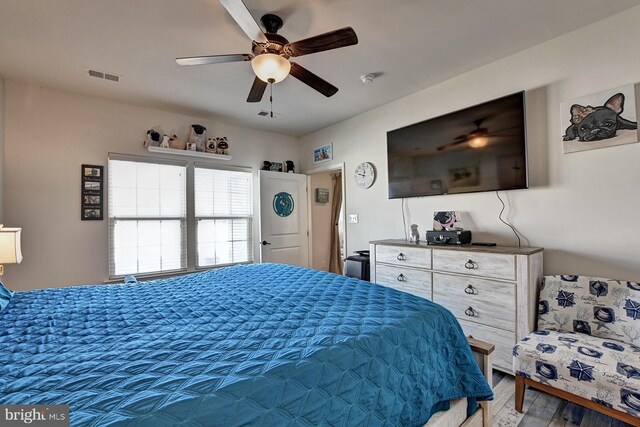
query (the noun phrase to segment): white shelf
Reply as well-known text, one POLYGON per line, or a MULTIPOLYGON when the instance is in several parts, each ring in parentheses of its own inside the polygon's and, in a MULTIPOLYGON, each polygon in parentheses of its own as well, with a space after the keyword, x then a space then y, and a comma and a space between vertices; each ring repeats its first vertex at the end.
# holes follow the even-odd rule
POLYGON ((232 155, 224 155, 202 152, 186 150, 183 150, 150 146, 146 148, 150 152, 155 153, 159 153, 184 156, 193 157, 206 158, 214 160, 219 160, 228 161, 232 159, 232 155))

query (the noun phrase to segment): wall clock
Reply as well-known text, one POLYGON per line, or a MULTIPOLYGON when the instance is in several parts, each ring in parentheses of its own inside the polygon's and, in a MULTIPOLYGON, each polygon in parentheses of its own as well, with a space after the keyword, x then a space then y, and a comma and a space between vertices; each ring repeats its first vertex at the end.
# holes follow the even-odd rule
POLYGON ((375 168, 373 164, 369 162, 363 162, 358 165, 355 171, 355 175, 354 175, 357 186, 365 189, 371 187, 375 180, 376 174, 375 168))
POLYGON ((289 193, 285 192, 280 192, 274 196, 273 204, 273 208, 276 214, 281 217, 287 217, 293 212, 294 208, 294 201, 292 197, 289 193))

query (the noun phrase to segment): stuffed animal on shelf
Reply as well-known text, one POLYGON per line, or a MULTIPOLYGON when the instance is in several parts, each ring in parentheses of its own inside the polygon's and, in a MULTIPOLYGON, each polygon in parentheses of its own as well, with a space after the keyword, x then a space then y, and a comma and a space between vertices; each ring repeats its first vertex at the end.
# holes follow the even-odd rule
POLYGON ((163 148, 169 148, 169 136, 165 134, 161 143, 160 142, 160 147, 163 148))
POLYGON ((272 163, 269 161, 263 161, 263 165, 261 170, 271 170, 272 163))
POLYGON ((160 133, 159 133, 153 129, 151 129, 147 131, 146 137, 143 144, 145 148, 149 147, 150 146, 154 146, 156 147, 160 145, 160 133))
POLYGON ((286 172, 289 173, 295 173, 295 169, 294 162, 290 160, 286 160, 288 161, 285 161, 286 167, 286 172))
POLYGON ((206 148, 206 152, 209 153, 215 154, 216 152, 217 138, 208 138, 206 148))
POLYGON ((186 145, 186 150, 189 151, 197 151, 197 148, 196 143, 192 142, 187 142, 186 145))
POLYGON ((195 145, 195 150, 197 151, 206 152, 207 139, 206 138, 206 127, 198 124, 193 124, 190 131, 189 142, 195 145))
POLYGON ((173 149, 184 150, 186 146, 185 142, 180 139, 174 134, 169 140, 169 147, 173 149))
POLYGON ((225 155, 229 155, 229 145, 226 137, 219 137, 221 138, 216 138, 217 140, 216 150, 216 154, 225 155))

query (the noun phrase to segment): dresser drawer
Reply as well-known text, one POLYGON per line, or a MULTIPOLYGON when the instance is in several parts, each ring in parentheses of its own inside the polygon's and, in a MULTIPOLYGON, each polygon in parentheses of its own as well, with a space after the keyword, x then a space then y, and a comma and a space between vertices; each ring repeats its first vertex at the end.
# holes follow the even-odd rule
POLYGON ((386 246, 376 245, 376 262, 388 263, 396 265, 423 268, 431 268, 431 249, 423 248, 416 248, 396 246, 386 246))
POLYGON ((433 269, 439 271, 459 273, 477 276, 503 279, 508 280, 516 280, 516 275, 515 256, 511 254, 501 254, 444 250, 436 250, 433 254, 433 269))
POLYGON ((376 283, 419 296, 423 298, 431 300, 432 296, 431 274, 430 272, 407 268, 378 264, 376 267, 376 283))
POLYGON ((516 318, 515 284, 476 278, 433 273, 433 301, 447 308, 458 318, 514 332, 516 331, 516 318))
POLYGON ((498 329, 483 325, 479 325, 475 323, 459 319, 459 322, 465 334, 466 335, 495 345, 495 350, 491 355, 493 366, 501 370, 512 373, 512 349, 516 342, 516 337, 515 333, 511 333, 498 329))

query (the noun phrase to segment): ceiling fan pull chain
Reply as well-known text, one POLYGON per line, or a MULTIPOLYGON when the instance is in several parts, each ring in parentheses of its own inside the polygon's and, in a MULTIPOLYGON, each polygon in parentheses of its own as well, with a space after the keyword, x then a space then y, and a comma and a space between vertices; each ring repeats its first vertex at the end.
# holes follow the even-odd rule
POLYGON ((273 83, 276 81, 272 78, 268 80, 268 81, 270 85, 270 117, 272 118, 274 117, 273 110, 273 87, 273 83))

